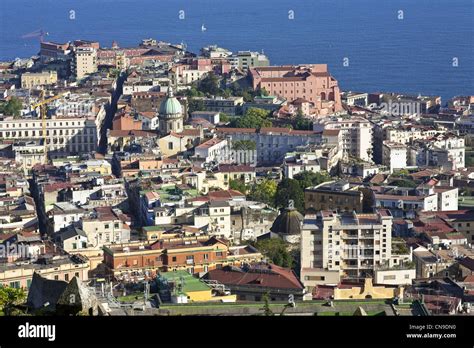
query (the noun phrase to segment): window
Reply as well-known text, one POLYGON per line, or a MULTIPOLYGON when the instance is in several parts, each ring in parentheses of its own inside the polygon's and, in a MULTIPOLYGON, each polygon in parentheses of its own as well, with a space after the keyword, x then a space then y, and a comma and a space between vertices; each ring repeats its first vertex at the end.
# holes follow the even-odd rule
POLYGON ((54 280, 59 280, 59 276, 57 275, 55 275, 54 278, 54 280))
POLYGON ((173 150, 173 143, 171 142, 168 143, 168 148, 169 150, 173 150))
POLYGON ((216 256, 218 257, 222 257, 223 253, 221 252, 216 252, 216 256))
POLYGON ((12 289, 13 288, 19 289, 20 287, 20 282, 18 281, 13 281, 15 282, 10 282, 9 285, 12 289))
POLYGON ((65 276, 65 281, 69 281, 69 274, 65 274, 65 275, 64 278, 65 276))
POLYGON ((305 276, 305 280, 314 281, 323 281, 325 280, 325 276, 305 276))
POLYGON ((209 259, 209 255, 208 254, 204 254, 204 260, 208 260, 209 259))
POLYGON ((396 278, 396 276, 394 275, 387 275, 382 278, 385 280, 395 280, 396 278))
POLYGON ((177 258, 176 257, 172 257, 172 261, 175 262, 177 261, 177 258))

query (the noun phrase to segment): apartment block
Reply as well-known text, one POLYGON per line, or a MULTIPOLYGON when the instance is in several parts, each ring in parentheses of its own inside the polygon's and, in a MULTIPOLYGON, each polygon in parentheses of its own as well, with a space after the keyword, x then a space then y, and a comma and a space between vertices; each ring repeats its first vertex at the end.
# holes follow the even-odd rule
POLYGON ((323 119, 317 122, 312 126, 315 131, 327 130, 331 129, 334 130, 340 130, 341 144, 344 158, 348 159, 351 158, 358 158, 367 161, 372 161, 373 148, 372 139, 372 131, 373 125, 367 120, 361 117, 353 117, 349 119, 338 118, 340 119, 323 119))
POLYGON ((301 236, 301 279, 307 288, 311 289, 318 284, 329 284, 338 283, 341 278, 361 278, 372 276, 376 268, 390 262, 392 252, 391 248, 392 216, 388 210, 380 210, 376 213, 372 214, 344 213, 339 214, 329 211, 322 211, 315 215, 305 215, 301 236))

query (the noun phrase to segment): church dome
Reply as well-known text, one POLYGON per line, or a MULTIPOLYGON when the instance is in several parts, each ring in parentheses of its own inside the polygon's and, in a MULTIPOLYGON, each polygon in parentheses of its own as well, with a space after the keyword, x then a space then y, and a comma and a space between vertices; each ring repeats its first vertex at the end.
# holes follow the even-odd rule
POLYGON ((285 208, 281 213, 276 219, 273 224, 270 230, 275 233, 283 235, 299 235, 301 230, 301 226, 303 221, 303 216, 294 208, 285 208))
POLYGON ((177 98, 173 96, 173 92, 171 87, 169 87, 167 96, 161 103, 159 110, 159 114, 162 115, 181 115, 182 113, 182 107, 180 103, 177 99, 177 98))

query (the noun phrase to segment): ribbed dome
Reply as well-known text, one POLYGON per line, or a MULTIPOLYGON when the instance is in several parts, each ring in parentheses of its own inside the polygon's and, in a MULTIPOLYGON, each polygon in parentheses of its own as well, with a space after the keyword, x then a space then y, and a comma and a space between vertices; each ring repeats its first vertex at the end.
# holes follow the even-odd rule
POLYGON ((173 92, 171 88, 171 86, 168 90, 168 95, 162 102, 159 109, 159 114, 162 115, 181 115, 182 113, 182 107, 180 103, 177 99, 177 98, 173 96, 173 92))
POLYGON ((286 235, 296 235, 300 234, 301 229, 301 225, 303 221, 303 216, 296 209, 292 208, 285 208, 279 216, 275 220, 270 230, 275 233, 286 235))

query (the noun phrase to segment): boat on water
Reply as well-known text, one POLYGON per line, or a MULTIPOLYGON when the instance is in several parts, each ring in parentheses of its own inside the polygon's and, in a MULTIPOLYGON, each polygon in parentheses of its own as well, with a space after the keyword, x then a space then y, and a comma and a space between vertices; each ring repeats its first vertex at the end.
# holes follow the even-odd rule
POLYGON ((202 24, 201 29, 202 32, 206 31, 208 29, 203 25, 205 24, 202 24))

